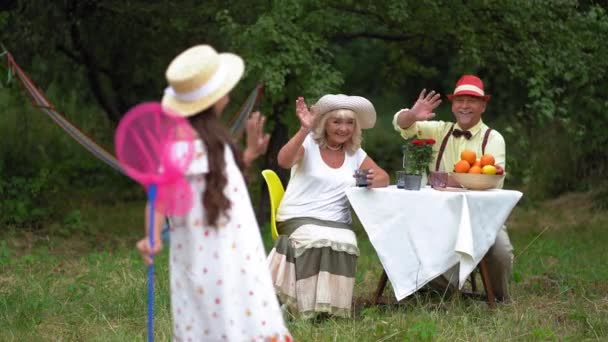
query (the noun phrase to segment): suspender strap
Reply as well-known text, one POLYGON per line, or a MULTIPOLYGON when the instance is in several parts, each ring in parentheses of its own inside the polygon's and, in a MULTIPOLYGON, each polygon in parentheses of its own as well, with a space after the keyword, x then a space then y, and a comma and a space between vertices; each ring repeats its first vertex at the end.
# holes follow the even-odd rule
POLYGON ((455 125, 454 123, 450 128, 449 130, 442 141, 440 148, 438 152, 437 158, 436 160, 435 171, 439 171, 439 167, 442 159, 443 154, 447 144, 447 142, 451 135, 455 125))
MULTIPOLYGON (((446 148, 447 142, 451 135, 454 128, 455 124, 453 124, 448 131, 443 139, 437 156, 435 168, 435 171, 439 171, 439 167, 442 159, 445 148, 446 148)), ((482 154, 485 154, 485 150, 489 137, 490 134, 492 130, 493 129, 489 128, 484 132, 484 137, 482 143, 482 154)))
POLYGON ((490 132, 493 130, 490 128, 488 128, 485 133, 484 136, 482 144, 482 154, 485 154, 485 148, 487 144, 489 138, 490 132))

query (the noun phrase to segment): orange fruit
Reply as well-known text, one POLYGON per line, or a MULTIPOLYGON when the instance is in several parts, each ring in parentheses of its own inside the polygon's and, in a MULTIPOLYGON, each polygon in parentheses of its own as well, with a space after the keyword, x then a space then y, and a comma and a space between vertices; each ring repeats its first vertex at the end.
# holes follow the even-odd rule
POLYGON ((477 159, 473 165, 471 166, 477 166, 482 167, 480 160, 481 159, 477 159))
POLYGON ((457 173, 467 173, 471 167, 468 161, 464 160, 459 160, 454 166, 454 171, 457 173))
POLYGON ((481 158, 480 160, 481 164, 482 167, 488 165, 494 165, 495 163, 495 158, 490 154, 484 154, 481 158))
POLYGON ((468 149, 464 149, 460 154, 461 160, 466 160, 470 165, 474 165, 476 161, 476 153, 473 151, 468 149))
POLYGON ((469 169, 468 173, 477 174, 481 174, 482 172, 482 168, 478 166, 474 166, 469 169))

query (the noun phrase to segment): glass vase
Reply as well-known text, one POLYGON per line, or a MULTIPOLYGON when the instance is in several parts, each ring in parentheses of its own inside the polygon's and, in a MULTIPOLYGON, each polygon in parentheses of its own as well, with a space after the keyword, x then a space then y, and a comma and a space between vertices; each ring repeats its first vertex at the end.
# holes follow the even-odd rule
POLYGON ((416 165, 414 160, 411 160, 411 157, 408 152, 407 147, 408 146, 403 146, 403 148, 402 167, 406 174, 411 175, 421 175, 420 171, 416 169, 416 165))

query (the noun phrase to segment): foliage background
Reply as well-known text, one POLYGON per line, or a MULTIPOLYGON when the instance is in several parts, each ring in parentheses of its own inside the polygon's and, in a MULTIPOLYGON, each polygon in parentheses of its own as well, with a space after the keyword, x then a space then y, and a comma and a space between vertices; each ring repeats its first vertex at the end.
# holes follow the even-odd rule
MULTIPOLYGON (((435 89, 443 94, 450 93, 457 78, 464 73, 479 74, 492 98, 483 120, 504 135, 507 142, 508 186, 524 190, 529 203, 575 190, 606 189, 607 137, 603 129, 608 123, 606 89, 608 85, 607 4, 599 1, 544 0, 468 1, 331 1, 305 0, 261 1, 160 1, 68 0, 56 2, 37 0, 0 1, 0 40, 23 68, 63 113, 92 137, 112 151, 112 132, 121 115, 136 103, 159 98, 165 85, 164 70, 174 55, 194 44, 209 43, 221 51, 233 51, 243 56, 247 66, 245 78, 233 93, 232 111, 258 81, 263 83, 265 92, 260 108, 269 118, 267 130, 272 134, 270 150, 255 168, 276 168, 276 154, 298 124, 293 110, 295 97, 302 95, 311 103, 325 93, 349 93, 371 98, 378 112, 378 125, 364 134, 364 148, 380 165, 392 173, 401 167, 401 138, 391 130, 391 117, 398 109, 410 106, 422 88, 435 89)), ((2 79, 0 95, 0 185, 0 223, 34 228, 46 220, 63 219, 67 214, 57 196, 65 192, 93 191, 100 188, 113 194, 112 198, 137 197, 131 183, 96 161, 28 103, 17 83, 2 79)), ((257 177, 252 177, 251 191, 262 218, 266 218, 267 197, 257 177)), ((447 100, 438 110, 439 119, 452 120, 447 100)), ((598 206, 607 206, 607 189, 597 195, 598 206)), ((279 170, 284 182, 288 171, 279 170)))
MULTIPOLYGON (((401 167, 401 137, 390 127, 393 113, 412 104, 422 87, 449 94, 461 73, 479 74, 492 98, 483 120, 503 134, 507 143, 507 188, 516 188, 526 193, 508 222, 516 257, 511 288, 515 302, 490 312, 482 302, 461 299, 427 298, 424 294, 384 307, 368 305, 382 268, 364 231, 357 225, 361 252, 356 280, 355 317, 351 320, 328 320, 324 322, 289 321, 289 328, 297 339, 310 341, 463 340, 605 340, 608 335, 608 276, 604 261, 608 199, 607 171, 608 83, 608 22, 606 1, 542 0, 361 0, 260 0, 236 1, 0 0, 0 41, 61 113, 111 152, 114 129, 123 112, 138 102, 159 99, 165 86, 164 69, 174 55, 194 44, 209 43, 221 51, 234 51, 246 59, 246 76, 232 94, 230 113, 259 81, 266 89, 260 110, 270 118, 266 129, 272 134, 270 150, 248 174, 253 204, 257 207, 265 241, 270 243, 265 189, 258 176, 261 168, 274 168, 286 181, 287 171, 278 169, 275 155, 297 126, 293 101, 302 94, 310 104, 325 93, 357 94, 371 99, 379 115, 375 129, 364 131, 363 148, 392 175, 401 167)), ((145 271, 132 244, 142 233, 142 204, 146 197, 141 188, 90 155, 29 102, 17 83, 0 65, 0 341, 39 340, 140 340, 145 338, 145 271)), ((167 252, 158 259, 157 339, 170 340, 167 252)), ((440 120, 452 120, 448 101, 436 111, 440 120)))

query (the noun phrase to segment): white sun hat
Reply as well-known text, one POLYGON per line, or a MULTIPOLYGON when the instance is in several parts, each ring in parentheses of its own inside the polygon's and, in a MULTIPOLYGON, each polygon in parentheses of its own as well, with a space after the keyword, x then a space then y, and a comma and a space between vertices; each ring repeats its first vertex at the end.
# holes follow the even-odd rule
POLYGON ((350 96, 342 94, 328 94, 320 98, 311 108, 311 109, 315 115, 323 115, 331 111, 338 109, 345 109, 352 110, 356 115, 362 129, 368 129, 374 127, 376 120, 376 112, 372 103, 364 97, 356 96, 350 96))

